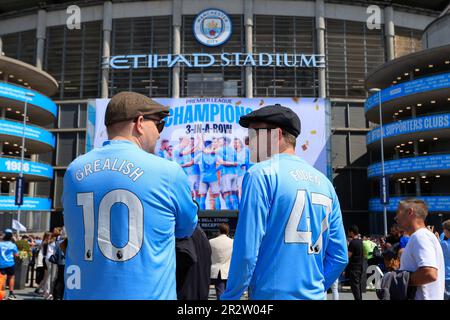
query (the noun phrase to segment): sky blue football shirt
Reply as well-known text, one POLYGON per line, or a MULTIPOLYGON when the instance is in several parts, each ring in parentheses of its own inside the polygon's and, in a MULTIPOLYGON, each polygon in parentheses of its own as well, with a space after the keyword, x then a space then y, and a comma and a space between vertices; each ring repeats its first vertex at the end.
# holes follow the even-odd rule
POLYGON ((69 242, 66 255, 66 280, 65 299, 176 299, 175 260, 175 237, 183 238, 191 235, 197 224, 197 207, 192 199, 186 175, 178 164, 143 151, 136 145, 126 140, 112 140, 73 161, 68 168, 64 177, 63 207, 65 225, 69 242))

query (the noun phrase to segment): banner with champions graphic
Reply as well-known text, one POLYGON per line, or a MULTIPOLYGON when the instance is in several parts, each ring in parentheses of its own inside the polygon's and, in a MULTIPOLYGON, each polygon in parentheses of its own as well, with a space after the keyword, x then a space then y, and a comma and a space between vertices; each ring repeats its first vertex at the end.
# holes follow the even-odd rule
MULTIPOLYGON (((239 125, 240 117, 260 107, 277 103, 290 108, 297 113, 301 121, 301 133, 297 140, 296 154, 305 160, 330 178, 329 146, 328 142, 330 134, 328 101, 324 99, 304 98, 154 98, 157 102, 170 107, 170 114, 166 119, 166 125, 157 144, 155 153, 159 156, 178 163, 183 169, 188 177, 193 195, 197 200, 202 210, 237 210, 241 191, 242 180, 245 173, 253 164, 249 149, 248 130, 239 125)), ((95 118, 94 147, 100 147, 107 138, 106 129, 104 125, 104 116, 109 99, 95 99, 95 118)))

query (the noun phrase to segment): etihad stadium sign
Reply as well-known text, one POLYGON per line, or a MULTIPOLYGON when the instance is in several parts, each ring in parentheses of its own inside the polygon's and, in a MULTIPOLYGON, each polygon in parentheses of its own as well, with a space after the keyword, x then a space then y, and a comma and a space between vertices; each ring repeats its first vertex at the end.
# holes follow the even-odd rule
MULTIPOLYGON (((104 57, 102 63, 103 68, 121 69, 162 68, 184 67, 191 68, 226 67, 273 67, 296 68, 325 68, 325 55, 297 53, 261 53, 223 52, 221 53, 211 53, 171 54, 142 54, 120 55, 109 57, 104 57)), ((194 20, 193 25, 193 33, 197 41, 201 44, 208 47, 217 47, 226 43, 232 35, 232 23, 230 18, 224 11, 217 9, 207 9, 198 14, 194 20)))
POLYGON ((219 54, 199 53, 171 55, 173 54, 146 54, 118 55, 110 57, 104 57, 102 64, 103 68, 121 69, 137 69, 148 68, 152 69, 161 68, 172 68, 177 66, 191 68, 224 67, 273 67, 296 68, 325 68, 325 55, 315 54, 299 54, 277 53, 224 53, 219 54))

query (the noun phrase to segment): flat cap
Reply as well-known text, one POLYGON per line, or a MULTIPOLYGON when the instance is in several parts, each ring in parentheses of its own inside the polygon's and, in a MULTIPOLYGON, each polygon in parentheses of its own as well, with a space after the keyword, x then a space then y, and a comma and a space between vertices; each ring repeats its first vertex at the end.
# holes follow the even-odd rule
POLYGON ((120 92, 112 97, 107 106, 105 117, 105 125, 107 126, 119 122, 133 119, 141 115, 153 115, 163 118, 169 115, 169 107, 164 106, 144 95, 133 92, 120 92))
POLYGON ((265 106, 259 109, 255 110, 248 114, 241 117, 238 123, 243 127, 248 128, 251 122, 265 122, 274 125, 291 134, 297 138, 301 131, 301 124, 300 120, 298 116, 294 111, 287 107, 282 106, 278 104, 273 105, 265 106))

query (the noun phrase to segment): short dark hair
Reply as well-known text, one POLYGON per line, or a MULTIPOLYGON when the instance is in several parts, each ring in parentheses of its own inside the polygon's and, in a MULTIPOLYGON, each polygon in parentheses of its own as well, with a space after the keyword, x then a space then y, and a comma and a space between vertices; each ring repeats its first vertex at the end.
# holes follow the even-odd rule
POLYGON ((3 239, 3 241, 11 241, 13 238, 13 234, 11 233, 5 233, 3 239))
POLYGON ((399 243, 395 243, 391 248, 385 250, 382 254, 383 258, 385 258, 389 260, 393 259, 397 259, 398 258, 398 254, 400 249, 399 243))
POLYGON ((348 229, 349 232, 351 232, 356 235, 359 234, 359 230, 358 226, 355 225, 351 225, 348 229))
POLYGON ((230 229, 228 224, 224 223, 222 223, 218 226, 220 234, 223 234, 228 235, 229 233, 229 229, 230 229))

